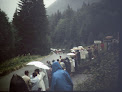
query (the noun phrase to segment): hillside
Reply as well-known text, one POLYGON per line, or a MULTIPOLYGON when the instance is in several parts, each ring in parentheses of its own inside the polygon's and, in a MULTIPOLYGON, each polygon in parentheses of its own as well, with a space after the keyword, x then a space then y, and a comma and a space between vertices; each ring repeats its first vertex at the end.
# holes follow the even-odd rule
POLYGON ((74 88, 78 91, 114 91, 112 92, 120 90, 118 88, 119 85, 118 82, 119 79, 117 78, 121 78, 119 76, 119 53, 118 51, 112 52, 112 51, 110 52, 105 52, 99 53, 99 57, 91 62, 82 62, 81 65, 81 69, 83 74, 92 74, 93 76, 94 77, 90 78, 86 81, 83 82, 85 83, 78 83, 76 88, 74 88))
POLYGON ((94 43, 94 40, 99 40, 103 41, 103 37, 104 38, 109 35, 112 35, 116 40, 118 37, 118 32, 119 32, 121 28, 120 23, 121 25, 120 18, 121 14, 121 10, 120 10, 122 6, 120 5, 120 1, 116 2, 115 0, 101 0, 103 1, 99 2, 90 5, 86 4, 83 4, 82 8, 78 9, 78 11, 74 11, 70 6, 62 13, 59 11, 58 11, 54 14, 48 17, 49 21, 49 27, 52 44, 51 43, 52 47, 57 48, 65 48, 69 49, 73 47, 83 45, 81 46, 89 45, 94 43))
POLYGON ((68 4, 73 10, 76 10, 82 7, 83 3, 89 3, 89 4, 100 1, 101 0, 56 0, 52 5, 47 8, 47 14, 50 15, 56 12, 58 11, 56 10, 60 10, 62 12, 67 9, 68 4))

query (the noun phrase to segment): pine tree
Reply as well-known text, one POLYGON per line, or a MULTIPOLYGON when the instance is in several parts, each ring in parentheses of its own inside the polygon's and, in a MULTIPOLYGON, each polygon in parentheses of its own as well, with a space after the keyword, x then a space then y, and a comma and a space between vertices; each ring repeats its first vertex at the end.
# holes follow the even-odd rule
POLYGON ((13 56, 13 53, 11 53, 12 51, 12 44, 13 46, 12 41, 13 41, 12 34, 11 26, 9 22, 8 23, 8 19, 6 15, 3 11, 2 12, 0 8, 0 60, 1 58, 0 62, 1 62, 10 58, 13 56))
POLYGON ((19 46, 19 53, 22 54, 29 54, 27 53, 35 54, 39 54, 43 55, 47 54, 49 50, 49 46, 47 38, 48 30, 48 22, 45 9, 43 2, 43 0, 21 0, 20 4, 19 5, 20 10, 19 8, 17 15, 18 13, 17 17, 16 15, 14 20, 17 22, 15 22, 13 21, 18 31, 18 36, 20 37, 19 46))

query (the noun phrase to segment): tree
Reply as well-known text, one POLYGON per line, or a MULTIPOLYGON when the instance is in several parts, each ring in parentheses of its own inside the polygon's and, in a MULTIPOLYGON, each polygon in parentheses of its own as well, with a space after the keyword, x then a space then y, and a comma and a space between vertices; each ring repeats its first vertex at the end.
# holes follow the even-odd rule
MULTIPOLYGON (((122 24, 120 20, 121 14, 121 7, 122 7, 120 3, 121 0, 116 1, 114 0, 102 0, 99 2, 95 2, 91 4, 87 5, 88 4, 84 3, 82 8, 77 10, 77 12, 74 12, 70 6, 68 6, 67 10, 65 10, 62 14, 62 16, 59 22, 54 22, 58 24, 53 25, 51 30, 53 30, 51 34, 51 38, 53 38, 52 44, 59 46, 62 46, 62 43, 64 47, 78 46, 80 43, 80 45, 84 44, 87 45, 92 44, 94 40, 100 40, 104 39, 105 36, 110 35, 115 36, 113 37, 117 38, 117 34, 122 28, 121 29, 121 24, 122 24), (59 40, 63 39, 61 40, 65 42, 60 43, 60 41, 59 40), (65 33, 64 35, 60 36, 62 34, 60 33, 65 33), (57 44, 54 44, 55 42, 57 44), (58 39, 55 38, 57 37, 58 39), (59 38, 62 37, 64 38, 59 38), (62 21, 63 19, 63 23, 62 21), (63 27, 63 31, 62 29, 63 27)), ((52 20, 55 20, 55 17, 53 17, 52 20)), ((49 22, 52 23, 52 21, 49 22)), ((94 0, 96 1, 98 0, 94 0)))
POLYGON ((14 21, 13 19, 14 24, 16 27, 18 31, 18 36, 20 37, 19 46, 19 54, 29 54, 27 53, 35 54, 39 54, 44 55, 48 53, 49 51, 49 46, 47 38, 48 32, 48 22, 45 9, 43 2, 43 0, 21 0, 20 4, 19 2, 19 6, 20 10, 19 8, 17 15, 16 13, 17 16, 14 16, 14 21))
POLYGON ((0 57, 1 61, 0 59, 1 62, 10 58, 13 56, 13 53, 11 53, 13 50, 12 45, 13 47, 13 35, 12 37, 13 33, 12 32, 10 22, 9 24, 8 19, 6 15, 3 11, 2 12, 0 8, 0 57))

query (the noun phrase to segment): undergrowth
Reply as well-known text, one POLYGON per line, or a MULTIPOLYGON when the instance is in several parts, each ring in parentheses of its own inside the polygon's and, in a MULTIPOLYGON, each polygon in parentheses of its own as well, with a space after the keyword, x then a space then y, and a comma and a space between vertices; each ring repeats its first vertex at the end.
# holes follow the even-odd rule
POLYGON ((76 85, 78 86, 75 88, 79 91, 102 91, 104 90, 107 91, 105 90, 109 91, 107 90, 111 91, 116 90, 118 85, 118 81, 119 65, 119 53, 117 50, 115 53, 111 52, 101 52, 98 57, 90 62, 91 61, 87 62, 89 61, 86 62, 82 62, 81 66, 80 67, 82 71, 82 73, 86 73, 85 74, 89 73, 93 75, 93 77, 88 79, 89 80, 84 81, 81 85, 80 83, 76 85))

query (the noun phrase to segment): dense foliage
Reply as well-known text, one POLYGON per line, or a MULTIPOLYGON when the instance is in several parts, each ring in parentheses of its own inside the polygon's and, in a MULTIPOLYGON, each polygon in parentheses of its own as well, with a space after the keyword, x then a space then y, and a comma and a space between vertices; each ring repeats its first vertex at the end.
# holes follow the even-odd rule
POLYGON ((67 9, 67 5, 69 5, 73 10, 77 11, 77 9, 81 8, 84 2, 88 4, 88 3, 91 4, 95 2, 99 2, 101 0, 76 0, 78 1, 74 0, 56 0, 53 4, 48 7, 47 8, 47 14, 50 15, 54 13, 59 10, 60 10, 61 13, 67 9))
POLYGON ((81 63, 81 67, 82 73, 88 74, 92 74, 93 76, 86 81, 85 81, 82 83, 78 83, 75 89, 75 90, 82 91, 119 91, 118 86, 119 88, 119 76, 120 78, 119 73, 119 52, 117 51, 112 51, 110 52, 105 52, 99 53, 99 57, 91 62, 83 62, 81 63), (83 68, 84 68, 87 67, 87 69, 84 69, 86 71, 83 71, 83 68))
POLYGON ((117 33, 121 30, 120 21, 120 15, 121 11, 120 10, 121 6, 120 4, 120 0, 117 1, 117 2, 114 0, 101 0, 101 2, 97 2, 92 4, 86 4, 84 3, 81 9, 78 9, 77 12, 73 11, 71 7, 68 6, 67 10, 62 13, 61 14, 59 10, 57 13, 53 14, 49 17, 50 26, 50 30, 52 41, 52 47, 66 48, 70 48, 74 46, 83 45, 88 45, 93 44, 94 40, 103 40, 104 37, 108 35, 111 35, 115 37, 113 38, 117 38, 117 33), (60 14, 60 18, 59 16, 60 14))
POLYGON ((25 55, 29 53, 29 54, 34 55, 41 55, 41 56, 49 54, 50 43, 49 42, 48 26, 48 21, 44 4, 43 5, 43 0, 20 0, 19 5, 18 3, 19 8, 17 10, 16 8, 15 14, 14 14, 12 23, 9 23, 6 14, 2 11, 0 9, 0 60, 1 58, 0 62, 2 62, 13 57, 20 55, 25 55))
POLYGON ((19 41, 17 45, 18 54, 26 54, 30 53, 33 54, 37 54, 44 55, 48 53, 49 51, 48 36, 48 22, 45 9, 43 2, 43 0, 21 0, 21 2, 19 4, 19 9, 15 12, 14 16, 13 23, 15 26, 18 32, 19 41))
POLYGON ((0 62, 10 58, 13 57, 14 53, 12 53, 14 50, 13 51, 14 47, 14 31, 11 27, 11 25, 8 21, 8 19, 6 15, 3 11, 0 10, 0 62))

